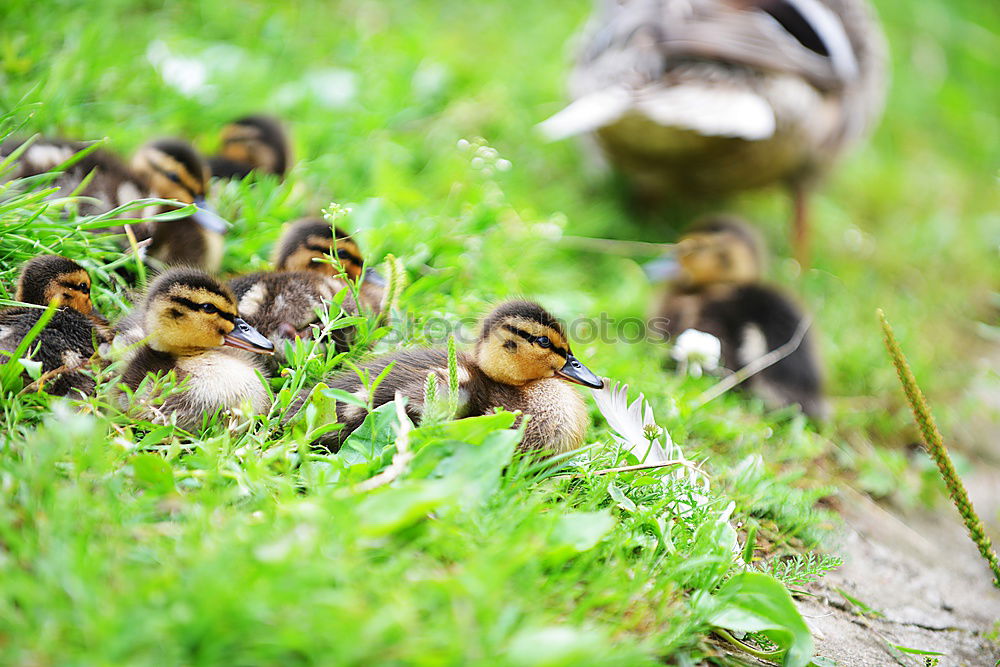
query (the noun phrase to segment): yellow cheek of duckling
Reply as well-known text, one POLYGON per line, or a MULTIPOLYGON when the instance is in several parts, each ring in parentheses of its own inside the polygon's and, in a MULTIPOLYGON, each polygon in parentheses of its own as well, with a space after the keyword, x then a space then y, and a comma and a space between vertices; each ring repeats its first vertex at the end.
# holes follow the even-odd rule
POLYGON ((165 199, 171 199, 187 203, 192 203, 192 198, 189 192, 178 184, 172 181, 158 172, 155 172, 150 181, 150 189, 155 196, 165 199))
MULTIPOLYGON (((341 262, 349 278, 358 279, 362 272, 362 266, 356 262, 350 259, 342 259, 341 262)), ((337 249, 346 251, 355 257, 361 257, 360 250, 354 242, 349 240, 342 239, 337 242, 337 249)))
POLYGON ((223 156, 234 161, 244 163, 252 163, 253 157, 249 148, 248 144, 242 141, 231 141, 224 144, 222 151, 223 156))
POLYGON ((286 258, 284 262, 279 268, 284 270, 293 271, 312 271, 328 275, 333 275, 336 271, 335 267, 328 263, 321 261, 324 257, 329 258, 329 255, 322 254, 309 249, 303 245, 298 248, 286 258))
POLYGON ((219 317, 197 312, 183 312, 167 309, 164 317, 160 318, 160 324, 154 332, 155 339, 160 342, 160 347, 168 350, 209 349, 223 346, 224 336, 232 330, 233 326, 219 317))

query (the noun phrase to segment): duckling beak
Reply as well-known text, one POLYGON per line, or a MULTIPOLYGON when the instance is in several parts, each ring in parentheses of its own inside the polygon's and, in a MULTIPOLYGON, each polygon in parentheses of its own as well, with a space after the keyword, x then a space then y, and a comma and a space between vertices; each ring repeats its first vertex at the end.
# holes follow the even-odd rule
POLYGON ((383 276, 372 268, 366 268, 362 276, 362 282, 369 283, 377 287, 384 287, 387 283, 383 276))
POLYGON ((566 364, 557 372, 557 375, 570 382, 592 388, 598 389, 603 388, 603 380, 585 366, 571 354, 567 356, 566 364))
POLYGON ((680 266, 675 253, 666 254, 643 265, 642 268, 649 282, 655 284, 676 279, 680 273, 680 266))
POLYGON ((241 318, 237 317, 235 320, 235 327, 229 334, 224 337, 224 346, 228 346, 261 354, 274 355, 274 345, 254 328, 241 318))
POLYGON ((198 197, 193 202, 197 209, 190 217, 198 224, 207 230, 220 234, 224 234, 228 231, 229 223, 215 212, 207 203, 204 198, 198 197))

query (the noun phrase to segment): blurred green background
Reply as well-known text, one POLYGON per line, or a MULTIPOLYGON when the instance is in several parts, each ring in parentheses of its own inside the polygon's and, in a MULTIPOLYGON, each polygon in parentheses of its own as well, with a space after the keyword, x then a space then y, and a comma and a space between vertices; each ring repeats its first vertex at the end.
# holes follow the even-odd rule
MULTIPOLYGON (((186 2, 6 0, 0 8, 0 107, 24 123, 20 131, 109 141, 110 148, 127 155, 154 136, 179 135, 212 153, 222 124, 244 113, 263 111, 285 118, 293 134, 297 165, 287 183, 220 186, 213 197, 235 226, 228 240, 225 272, 264 267, 282 223, 335 202, 353 205, 361 244, 375 262, 391 252, 405 261, 413 281, 401 305, 420 316, 475 317, 499 298, 520 294, 536 297, 562 317, 643 317, 655 295, 635 259, 580 252, 558 244, 562 233, 670 242, 689 221, 691 210, 667 210, 651 219, 634 217, 615 178, 590 172, 576 143, 543 143, 533 126, 562 107, 573 36, 591 10, 588 2, 186 2), (510 170, 478 169, 458 141, 480 137, 510 163, 510 170)), ((915 436, 877 327, 875 308, 884 307, 943 426, 967 463, 977 457, 996 460, 1000 355, 1000 189, 997 182, 1000 146, 1000 6, 973 0, 877 3, 892 50, 891 90, 883 119, 873 139, 841 163, 814 201, 813 267, 804 272, 788 257, 789 200, 781 190, 761 191, 716 204, 759 223, 772 249, 771 279, 797 295, 814 316, 834 402, 834 419, 817 435, 789 415, 769 416, 733 394, 697 412, 688 406, 713 380, 676 378, 661 371, 662 345, 595 342, 573 350, 595 371, 627 382, 650 399, 662 424, 694 455, 713 457, 709 466, 723 480, 747 453, 764 453, 782 488, 829 482, 831 474, 846 474, 870 492, 908 504, 938 498, 931 464, 904 448, 915 436)), ((184 539, 208 578, 225 570, 228 555, 247 548, 244 537, 213 550, 211 510, 189 523, 184 539)), ((734 482, 726 489, 743 507, 767 508, 787 537, 801 533, 797 518, 781 515, 781 493, 734 482)), ((172 619, 218 614, 222 626, 226 607, 172 612, 172 619)), ((114 316, 122 303, 100 285, 96 299, 114 316)), ((9 295, 18 266, 0 265, 0 280, 9 295)), ((476 554, 484 577, 500 556, 484 552, 476 554)), ((303 592, 313 585, 305 571, 296 583, 303 592)), ((281 572, 272 572, 265 585, 279 588, 281 572)), ((203 584, 214 595, 224 595, 222 583, 203 584)), ((71 558, 87 559, 82 541, 71 558)), ((293 519, 268 507, 292 529, 293 519)), ((206 468, 220 464, 211 450, 206 468)), ((116 495, 101 500, 117 508, 116 495)))

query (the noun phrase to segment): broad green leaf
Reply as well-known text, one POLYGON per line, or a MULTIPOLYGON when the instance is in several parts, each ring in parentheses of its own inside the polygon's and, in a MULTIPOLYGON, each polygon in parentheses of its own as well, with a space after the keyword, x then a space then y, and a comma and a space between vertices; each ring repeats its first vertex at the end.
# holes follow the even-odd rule
POLYGON ((357 514, 362 532, 370 536, 382 536, 390 534, 418 522, 430 512, 437 509, 454 498, 454 486, 446 481, 422 481, 405 486, 388 488, 378 491, 364 499, 357 507, 357 514))
POLYGON ((785 587, 770 575, 759 573, 745 572, 734 576, 713 596, 721 603, 707 620, 712 625, 729 630, 741 632, 761 632, 786 651, 781 664, 786 667, 805 667, 812 659, 814 648, 812 635, 785 587))
POLYGON ((592 548, 615 526, 615 519, 606 511, 594 512, 568 512, 557 517, 548 542, 559 550, 581 553, 592 548))
POLYGON ((398 427, 395 401, 390 401, 369 413, 362 424, 346 439, 338 455, 343 460, 350 465, 370 462, 379 458, 387 447, 394 445, 398 427))
POLYGON ((417 451, 426 444, 437 441, 456 441, 476 445, 481 443, 491 434, 495 431, 509 429, 517 417, 512 413, 504 412, 494 414, 472 417, 444 422, 416 428, 410 433, 411 448, 417 451))
POLYGON ((142 453, 133 457, 131 461, 134 478, 137 484, 155 493, 164 494, 174 490, 174 478, 173 469, 163 457, 152 453, 142 453))

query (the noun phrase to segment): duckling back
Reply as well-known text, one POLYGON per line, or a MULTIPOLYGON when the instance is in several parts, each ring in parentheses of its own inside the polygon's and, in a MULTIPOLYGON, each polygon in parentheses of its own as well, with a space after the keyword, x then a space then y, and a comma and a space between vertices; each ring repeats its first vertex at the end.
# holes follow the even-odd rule
MULTIPOLYGON (((667 296, 661 307, 659 320, 668 322, 665 333, 675 338, 688 329, 696 329, 711 334, 721 341, 723 367, 735 372, 758 358, 792 341, 800 332, 805 317, 798 306, 776 289, 765 285, 750 284, 737 286, 715 286, 696 291, 676 291, 667 296)), ((806 330, 798 347, 787 356, 750 378, 744 385, 754 394, 761 398, 769 409, 776 409, 798 404, 804 413, 813 419, 822 420, 828 416, 828 406, 823 394, 822 371, 811 332, 806 330)))
MULTIPOLYGON (((96 346, 103 337, 88 316, 67 307, 57 310, 32 344, 31 349, 35 350, 32 359, 41 362, 43 374, 62 370, 43 386, 47 393, 58 396, 91 394, 95 386, 94 379, 83 370, 95 353, 96 346)), ((46 311, 36 308, 16 307, 0 311, 0 349, 12 354, 20 343, 46 311)))
MULTIPOLYGON (((123 160, 109 150, 95 149, 66 169, 52 183, 61 190, 52 196, 65 196, 77 190, 86 178, 92 174, 91 180, 79 194, 86 199, 80 200, 79 211, 81 215, 97 215, 149 195, 147 182, 131 170, 123 160)), ((39 138, 19 157, 13 177, 22 178, 39 175, 55 169, 88 146, 86 142, 57 138, 39 138)), ((6 157, 23 144, 21 139, 9 139, 0 146, 0 157, 6 157)), ((139 210, 123 214, 127 217, 139 217, 139 210)))

